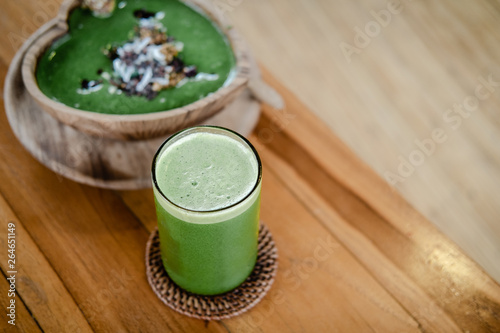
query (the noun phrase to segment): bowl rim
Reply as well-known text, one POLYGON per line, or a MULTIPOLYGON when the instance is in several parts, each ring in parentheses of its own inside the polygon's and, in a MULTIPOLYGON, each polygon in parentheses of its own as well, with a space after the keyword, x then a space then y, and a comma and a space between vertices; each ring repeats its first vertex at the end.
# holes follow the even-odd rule
POLYGON ((241 39, 236 30, 229 24, 224 16, 211 7, 209 2, 202 0, 179 0, 195 10, 201 9, 203 14, 209 18, 226 37, 232 49, 235 59, 234 74, 229 84, 222 86, 208 95, 194 102, 176 108, 156 111, 140 114, 117 114, 101 113, 89 110, 81 110, 51 99, 40 90, 35 75, 39 57, 54 41, 69 31, 67 21, 72 10, 81 5, 82 0, 64 0, 55 19, 54 26, 35 40, 29 47, 22 62, 22 76, 26 89, 38 101, 54 111, 48 113, 61 113, 73 118, 77 117, 99 122, 111 122, 118 121, 123 124, 129 122, 134 123, 139 121, 146 122, 171 118, 202 108, 209 103, 226 96, 247 84, 249 80, 250 66, 247 55, 245 43, 241 39))

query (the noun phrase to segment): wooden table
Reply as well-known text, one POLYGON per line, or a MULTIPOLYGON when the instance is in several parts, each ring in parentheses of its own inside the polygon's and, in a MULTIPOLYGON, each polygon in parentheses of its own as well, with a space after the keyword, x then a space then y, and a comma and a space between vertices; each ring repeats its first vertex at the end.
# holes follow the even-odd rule
MULTIPOLYGON (((439 232, 357 157, 295 97, 267 73, 264 78, 284 96, 287 107, 282 112, 265 106, 258 127, 250 138, 262 157, 264 168, 261 216, 273 233, 280 255, 277 279, 270 292, 257 307, 238 317, 218 322, 205 322, 180 315, 163 305, 150 288, 146 280, 144 258, 146 241, 156 222, 151 190, 115 192, 83 186, 58 176, 33 159, 20 145, 9 128, 4 112, 0 112, 0 245, 0 269, 7 278, 7 223, 14 223, 16 236, 16 329, 25 332, 161 332, 165 331, 276 332, 288 331, 327 332, 500 332, 500 287, 453 243, 439 232)), ((0 66, 0 77, 4 77, 14 51, 3 48, 0 66)), ((8 282, 2 278, 0 306, 6 309, 8 282)), ((14 331, 2 315, 0 328, 14 331)), ((9 21, 1 26, 3 35, 10 31, 9 21)))
POLYGON ((473 95, 480 82, 477 77, 491 77, 500 82, 500 8, 498 0, 264 0, 232 1, 233 6, 227 10, 235 25, 248 41, 260 61, 334 131, 337 136, 383 178, 389 173, 404 175, 393 185, 407 201, 455 242, 500 283, 500 143, 500 91, 499 87, 468 116, 466 112, 460 126, 446 122, 443 118, 445 113, 463 103, 467 97, 473 95), (446 130, 447 140, 438 144, 411 173, 399 173, 400 158, 408 159, 420 149, 415 142, 430 139, 435 128, 446 130), (369 46, 357 41, 362 47, 347 59, 340 46, 356 46, 356 27, 362 30, 373 29, 369 46), (377 32, 377 13, 386 16, 384 26, 377 32), (396 14, 388 12, 391 3, 400 3, 396 14))

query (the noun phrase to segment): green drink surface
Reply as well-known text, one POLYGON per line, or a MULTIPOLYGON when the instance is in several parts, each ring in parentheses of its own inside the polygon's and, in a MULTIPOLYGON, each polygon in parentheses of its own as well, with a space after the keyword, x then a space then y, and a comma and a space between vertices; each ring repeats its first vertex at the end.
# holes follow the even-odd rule
POLYGON ((171 202, 183 208, 196 211, 210 211, 228 207, 244 199, 254 188, 258 178, 258 163, 252 150, 247 147, 241 142, 220 134, 203 132, 189 134, 179 139, 165 149, 159 157, 156 166, 156 178, 160 189, 171 202))
POLYGON ((101 113, 114 114, 139 114, 174 109, 194 102, 216 91, 224 85, 235 65, 235 58, 227 39, 211 20, 178 0, 127 0, 122 2, 125 6, 118 6, 109 18, 95 18, 89 10, 77 8, 72 11, 68 19, 69 31, 50 46, 40 58, 36 71, 36 78, 40 89, 48 97, 74 108, 101 113), (179 57, 186 65, 194 65, 200 73, 217 74, 218 78, 212 81, 206 80, 190 81, 181 86, 163 90, 154 99, 149 100, 141 96, 127 96, 123 94, 110 93, 111 84, 105 80, 101 89, 88 94, 82 94, 78 92, 83 80, 98 80, 102 77, 97 73, 101 71, 112 73, 112 61, 101 51, 109 45, 120 45, 127 42, 137 23, 133 13, 136 9, 143 9, 154 12, 165 12, 165 17, 160 20, 167 29, 167 33, 183 43, 185 48, 179 53, 179 57))

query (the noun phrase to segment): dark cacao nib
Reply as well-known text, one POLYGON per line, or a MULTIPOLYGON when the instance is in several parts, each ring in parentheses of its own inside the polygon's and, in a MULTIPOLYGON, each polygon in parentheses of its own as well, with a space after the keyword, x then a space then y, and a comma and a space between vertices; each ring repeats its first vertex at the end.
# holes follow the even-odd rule
POLYGON ((104 54, 111 60, 113 60, 120 57, 119 56, 117 53, 117 49, 116 47, 112 47, 104 51, 104 54))
POLYGON ((85 79, 84 78, 81 82, 81 88, 84 89, 88 89, 89 87, 89 80, 85 79))
POLYGON ((184 67, 184 72, 185 76, 189 78, 193 77, 197 75, 197 70, 196 66, 190 66, 188 67, 184 67))
POLYGON ((133 12, 134 17, 139 18, 137 19, 142 19, 142 18, 146 19, 152 17, 153 17, 157 14, 156 13, 148 11, 144 9, 138 9, 133 12))
POLYGON ((171 63, 168 64, 173 67, 175 72, 178 73, 182 72, 184 67, 185 66, 183 61, 179 58, 178 57, 174 57, 171 63))

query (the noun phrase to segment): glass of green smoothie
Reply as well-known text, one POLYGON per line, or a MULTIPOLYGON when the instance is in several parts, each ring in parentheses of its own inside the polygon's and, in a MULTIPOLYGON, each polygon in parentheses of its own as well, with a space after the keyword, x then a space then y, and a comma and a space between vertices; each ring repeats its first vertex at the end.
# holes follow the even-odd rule
POLYGON ((242 283, 251 273, 256 262, 257 254, 262 166, 255 148, 242 136, 225 128, 210 126, 198 126, 183 130, 173 135, 162 144, 154 158, 152 168, 152 177, 159 232, 161 253, 164 266, 171 279, 180 287, 190 292, 203 295, 216 295, 232 290, 242 283))

